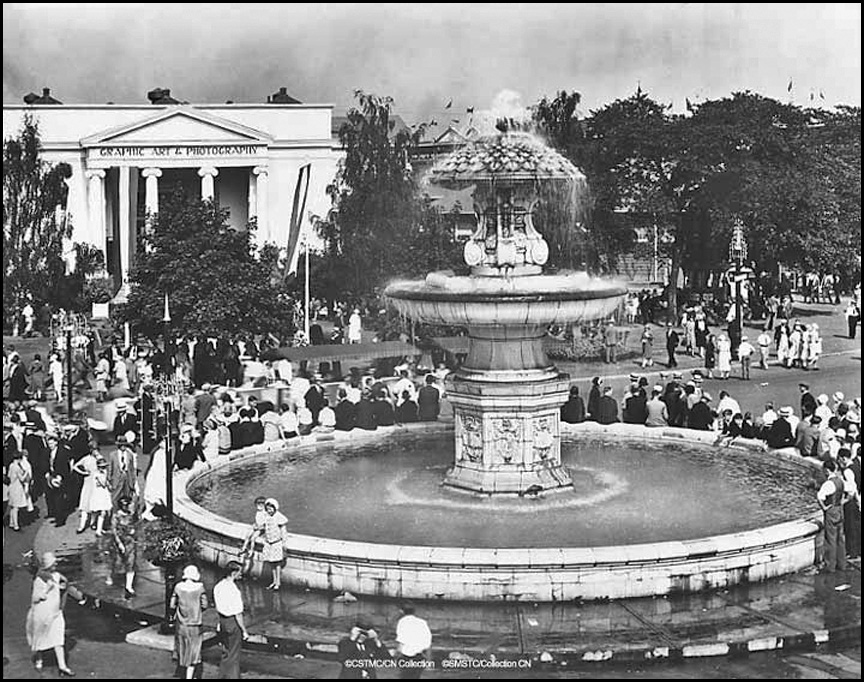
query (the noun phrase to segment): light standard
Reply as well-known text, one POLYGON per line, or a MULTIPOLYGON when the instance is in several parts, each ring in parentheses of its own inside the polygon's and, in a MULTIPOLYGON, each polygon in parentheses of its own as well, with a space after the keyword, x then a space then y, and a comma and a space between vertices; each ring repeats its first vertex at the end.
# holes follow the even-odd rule
POLYGON ((67 418, 72 419, 73 401, 73 381, 72 374, 73 370, 72 355, 72 339, 74 327, 71 323, 64 326, 66 351, 66 360, 67 380, 66 384, 67 398, 67 418))
POLYGON ((740 340, 743 328, 743 319, 742 282, 746 275, 744 271, 744 263, 747 257, 747 244, 744 234, 744 225, 740 217, 736 217, 733 227, 733 232, 729 247, 729 259, 733 266, 732 272, 735 286, 735 338, 733 342, 733 352, 737 354, 737 344, 740 340))
POLYGON ((166 467, 165 471, 166 479, 166 503, 168 519, 173 519, 173 455, 172 421, 173 413, 172 378, 170 372, 170 353, 169 344, 171 319, 167 292, 165 296, 163 321, 164 369, 165 392, 158 397, 163 403, 165 410, 165 455, 166 467))

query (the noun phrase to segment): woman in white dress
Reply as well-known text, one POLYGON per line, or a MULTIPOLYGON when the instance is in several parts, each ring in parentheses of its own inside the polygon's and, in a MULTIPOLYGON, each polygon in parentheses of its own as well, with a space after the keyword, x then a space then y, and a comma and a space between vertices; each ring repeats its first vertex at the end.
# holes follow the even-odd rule
POLYGON ((802 337, 802 333, 800 325, 796 325, 789 337, 789 366, 794 368, 795 367, 801 367, 802 337))
POLYGON ((808 368, 812 370, 818 370, 818 362, 823 351, 822 338, 819 329, 818 324, 814 323, 811 328, 808 361, 808 368))
POLYGON ((113 503, 110 483, 108 475, 108 468, 106 459, 100 457, 97 461, 97 470, 94 476, 94 482, 89 511, 96 517, 96 535, 101 537, 104 533, 104 524, 113 507, 113 503))
POLYGON ((98 471, 98 460, 101 456, 97 449, 87 454, 72 465, 71 470, 84 477, 84 479, 78 503, 78 508, 80 515, 79 523, 77 533, 83 533, 87 528, 88 524, 91 520, 90 516, 91 508, 91 501, 96 484, 96 475, 98 471))
POLYGON ((63 398, 64 385, 63 378, 64 372, 62 363, 60 357, 57 353, 52 353, 49 363, 49 372, 51 376, 53 388, 56 395, 56 399, 60 402, 63 398))
POLYGON ((789 344, 789 337, 786 325, 782 325, 777 345, 777 356, 779 365, 785 368, 789 366, 789 353, 790 349, 789 344))
POLYGON ((279 590, 281 585, 281 570, 284 559, 283 533, 288 520, 279 510, 279 502, 273 498, 268 498, 265 502, 264 508, 266 513, 263 523, 255 528, 263 539, 262 561, 269 564, 272 570, 272 583, 265 589, 279 590))
POLYGON ((42 652, 53 649, 61 676, 75 676, 67 665, 65 655, 65 620, 63 609, 68 582, 64 576, 56 570, 57 558, 52 552, 47 552, 41 556, 39 571, 34 579, 31 597, 31 605, 26 618, 26 637, 34 656, 34 664, 37 671, 41 671, 43 667, 42 652))
POLYGON ((717 371, 720 379, 728 379, 731 372, 731 341, 727 335, 721 334, 717 340, 717 371))
POLYGON ((8 502, 9 508, 9 528, 15 531, 20 531, 19 515, 20 510, 33 511, 31 492, 33 477, 32 467, 28 459, 26 450, 17 450, 8 468, 9 485, 8 492, 9 498, 8 502))
POLYGON ((142 517, 147 520, 152 520, 156 518, 153 514, 154 505, 166 505, 166 499, 166 468, 164 441, 161 441, 152 453, 150 463, 145 474, 144 497, 145 508, 142 517))

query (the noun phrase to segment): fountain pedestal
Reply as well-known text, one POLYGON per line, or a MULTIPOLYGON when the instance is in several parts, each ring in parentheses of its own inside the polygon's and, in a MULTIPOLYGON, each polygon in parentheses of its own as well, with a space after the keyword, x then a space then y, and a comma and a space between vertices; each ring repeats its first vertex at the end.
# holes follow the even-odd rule
POLYGON ((455 419, 455 462, 443 481, 443 485, 483 494, 524 494, 572 487, 572 481, 568 472, 561 464, 560 443, 560 406, 566 401, 569 385, 569 376, 558 372, 553 379, 517 382, 484 381, 468 378, 457 371, 447 382, 447 397, 453 406, 455 419))

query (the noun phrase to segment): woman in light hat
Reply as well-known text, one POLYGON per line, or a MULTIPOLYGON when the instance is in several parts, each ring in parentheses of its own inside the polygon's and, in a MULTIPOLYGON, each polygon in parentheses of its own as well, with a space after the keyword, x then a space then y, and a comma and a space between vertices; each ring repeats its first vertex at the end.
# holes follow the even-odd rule
POLYGON ((113 509, 113 501, 111 487, 108 470, 108 462, 103 457, 99 456, 96 463, 96 472, 93 476, 93 488, 90 499, 89 506, 89 512, 96 517, 96 535, 101 537, 105 533, 104 526, 107 517, 113 509))
POLYGON ((43 667, 42 652, 50 649, 54 651, 61 676, 75 676, 74 672, 67 666, 64 647, 65 641, 65 619, 63 613, 64 598, 68 583, 65 577, 56 570, 57 558, 52 552, 45 552, 40 559, 40 569, 34 579, 31 597, 31 605, 26 618, 26 635, 28 643, 34 653, 34 664, 36 669, 41 671, 43 667))
POLYGON ((731 352, 732 346, 729 337, 725 334, 721 334, 717 340, 717 370, 719 374, 719 378, 725 380, 729 379, 731 372, 731 364, 732 356, 731 352))
POLYGON ((28 458, 27 449, 15 450, 12 455, 13 459, 8 468, 9 488, 8 487, 9 525, 10 529, 20 532, 19 514, 22 509, 29 512, 33 510, 31 491, 33 480, 33 470, 28 458))
POLYGON ((187 565, 182 572, 181 581, 176 584, 171 597, 170 608, 176 621, 174 658, 179 666, 185 667, 186 679, 192 679, 196 667, 201 661, 203 613, 210 605, 197 566, 187 565))
POLYGON ((281 570, 284 559, 283 533, 288 520, 279 510, 279 502, 274 498, 267 498, 264 506, 266 514, 264 521, 257 529, 264 541, 263 546, 262 560, 270 565, 272 573, 272 583, 265 589, 277 590, 281 587, 281 570))

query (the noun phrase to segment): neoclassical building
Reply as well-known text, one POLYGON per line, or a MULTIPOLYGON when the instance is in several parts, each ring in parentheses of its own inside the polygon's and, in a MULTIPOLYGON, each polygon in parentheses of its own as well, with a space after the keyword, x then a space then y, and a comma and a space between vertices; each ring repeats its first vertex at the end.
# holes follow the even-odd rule
POLYGON ((160 202, 180 182, 191 194, 212 199, 229 210, 231 225, 241 230, 252 216, 258 219, 257 241, 286 246, 294 194, 300 168, 311 163, 306 215, 325 215, 331 206, 325 190, 334 177, 340 152, 331 132, 332 106, 327 104, 302 104, 285 95, 284 87, 264 104, 177 104, 166 90, 150 104, 60 104, 46 91, 42 98, 28 97, 33 104, 3 106, 3 140, 17 135, 28 112, 38 123, 46 162, 66 162, 72 167, 66 211, 73 226, 73 241, 91 243, 105 252, 109 272, 124 283, 135 258, 137 238, 148 212, 158 212, 160 202))

